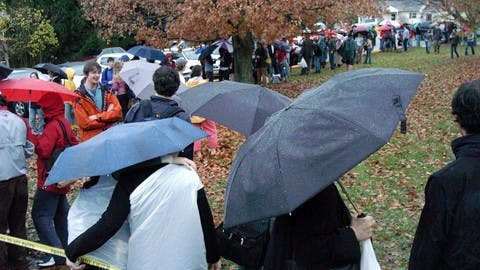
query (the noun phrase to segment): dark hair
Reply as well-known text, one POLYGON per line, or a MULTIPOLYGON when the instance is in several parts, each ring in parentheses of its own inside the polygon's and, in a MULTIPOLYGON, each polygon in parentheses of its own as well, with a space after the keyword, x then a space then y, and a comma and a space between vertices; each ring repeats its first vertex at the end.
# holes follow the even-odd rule
POLYGON ((192 67, 191 68, 191 72, 190 76, 193 77, 197 77, 202 75, 202 67, 200 65, 196 65, 192 67))
POLYGON ((452 99, 451 105, 452 109, 452 114, 455 115, 456 119, 455 121, 465 130, 467 134, 480 134, 480 80, 472 80, 461 85, 457 91, 454 95, 452 99))
POLYGON ((107 62, 107 63, 112 61, 113 62, 114 62, 114 58, 112 57, 108 57, 107 62))
POLYGON ((5 95, 4 97, 1 93, 0 95, 0 106, 7 106, 8 103, 5 97, 5 95))
POLYGON ((172 68, 168 66, 161 66, 154 72, 153 76, 154 88, 156 92, 160 95, 164 96, 169 97, 173 96, 178 89, 180 82, 179 75, 177 71, 172 68))
POLYGON ((101 67, 96 61, 92 60, 85 62, 85 64, 83 70, 84 75, 87 76, 92 71, 98 70, 100 72, 102 71, 101 67))
POLYGON ((31 73, 29 77, 31 77, 33 75, 35 75, 38 80, 39 78, 39 76, 37 72, 31 72, 31 73))

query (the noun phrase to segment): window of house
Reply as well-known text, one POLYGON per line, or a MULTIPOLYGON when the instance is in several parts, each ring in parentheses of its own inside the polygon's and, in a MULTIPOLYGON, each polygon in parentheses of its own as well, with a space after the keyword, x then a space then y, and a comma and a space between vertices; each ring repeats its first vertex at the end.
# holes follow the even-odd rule
POLYGON ((410 19, 413 19, 417 18, 417 13, 415 12, 410 12, 410 19))

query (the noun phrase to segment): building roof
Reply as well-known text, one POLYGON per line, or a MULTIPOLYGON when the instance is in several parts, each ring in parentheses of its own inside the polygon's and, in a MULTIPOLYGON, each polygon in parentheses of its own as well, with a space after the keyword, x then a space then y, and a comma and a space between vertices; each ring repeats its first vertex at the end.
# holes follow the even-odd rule
POLYGON ((398 10, 398 12, 420 12, 427 6, 420 0, 391 0, 386 2, 387 6, 393 7, 394 8, 398 10))

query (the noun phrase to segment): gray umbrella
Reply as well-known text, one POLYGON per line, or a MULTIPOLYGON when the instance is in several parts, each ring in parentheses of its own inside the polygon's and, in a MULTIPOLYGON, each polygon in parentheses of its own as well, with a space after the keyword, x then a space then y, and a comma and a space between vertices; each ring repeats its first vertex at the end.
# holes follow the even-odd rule
POLYGON ((177 100, 182 108, 188 111, 189 113, 207 118, 217 122, 239 132, 247 137, 262 127, 266 119, 273 113, 278 111, 291 103, 291 99, 274 91, 258 85, 228 81, 222 81, 220 82, 210 82, 201 84, 179 94, 177 100))
POLYGON ((320 86, 309 90, 302 94, 287 107, 271 116, 261 129, 247 139, 240 148, 231 167, 226 194, 224 227, 229 227, 268 217, 289 213, 337 179, 388 142, 400 120, 405 120, 405 111, 423 78, 422 74, 395 69, 362 69, 356 71, 341 73, 320 86))

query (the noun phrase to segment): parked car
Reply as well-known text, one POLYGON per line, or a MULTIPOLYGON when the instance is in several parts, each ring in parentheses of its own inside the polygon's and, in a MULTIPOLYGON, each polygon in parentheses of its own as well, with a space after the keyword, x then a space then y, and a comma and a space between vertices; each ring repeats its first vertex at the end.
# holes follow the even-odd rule
MULTIPOLYGON (((192 48, 186 48, 179 52, 179 51, 174 49, 170 50, 166 50, 162 51, 166 54, 168 53, 172 53, 173 59, 176 60, 182 58, 188 61, 185 68, 182 74, 187 82, 190 77, 192 67, 196 65, 201 65, 201 62, 198 60, 199 54, 196 54, 194 49, 192 48)), ((215 79, 219 77, 219 71, 220 59, 219 61, 220 56, 217 54, 213 53, 212 58, 216 61, 214 65, 214 69, 213 73, 215 79)))
POLYGON ((102 67, 102 70, 106 68, 108 68, 108 58, 112 57, 114 60, 114 61, 118 58, 124 55, 127 55, 131 60, 134 56, 132 54, 128 53, 109 53, 107 54, 99 55, 96 60, 98 64, 102 67))
MULTIPOLYGON (((31 68, 17 68, 12 71, 12 73, 5 79, 10 79, 29 78, 31 73, 36 71, 38 75, 40 79, 45 80, 49 80, 49 76, 38 71, 38 70, 31 68)), ((29 102, 9 102, 7 105, 9 110, 14 113, 15 113, 20 116, 26 118, 28 118, 29 106, 29 102)))
POLYGON ((101 52, 97 55, 100 56, 106 54, 118 53, 122 53, 125 54, 126 52, 123 48, 119 47, 109 47, 101 50, 101 52))
POLYGON ((59 64, 58 66, 62 68, 62 70, 66 72, 67 67, 68 68, 71 68, 75 70, 75 72, 73 80, 77 88, 80 86, 81 82, 81 81, 84 77, 83 69, 85 62, 67 62, 65 63, 59 64))

